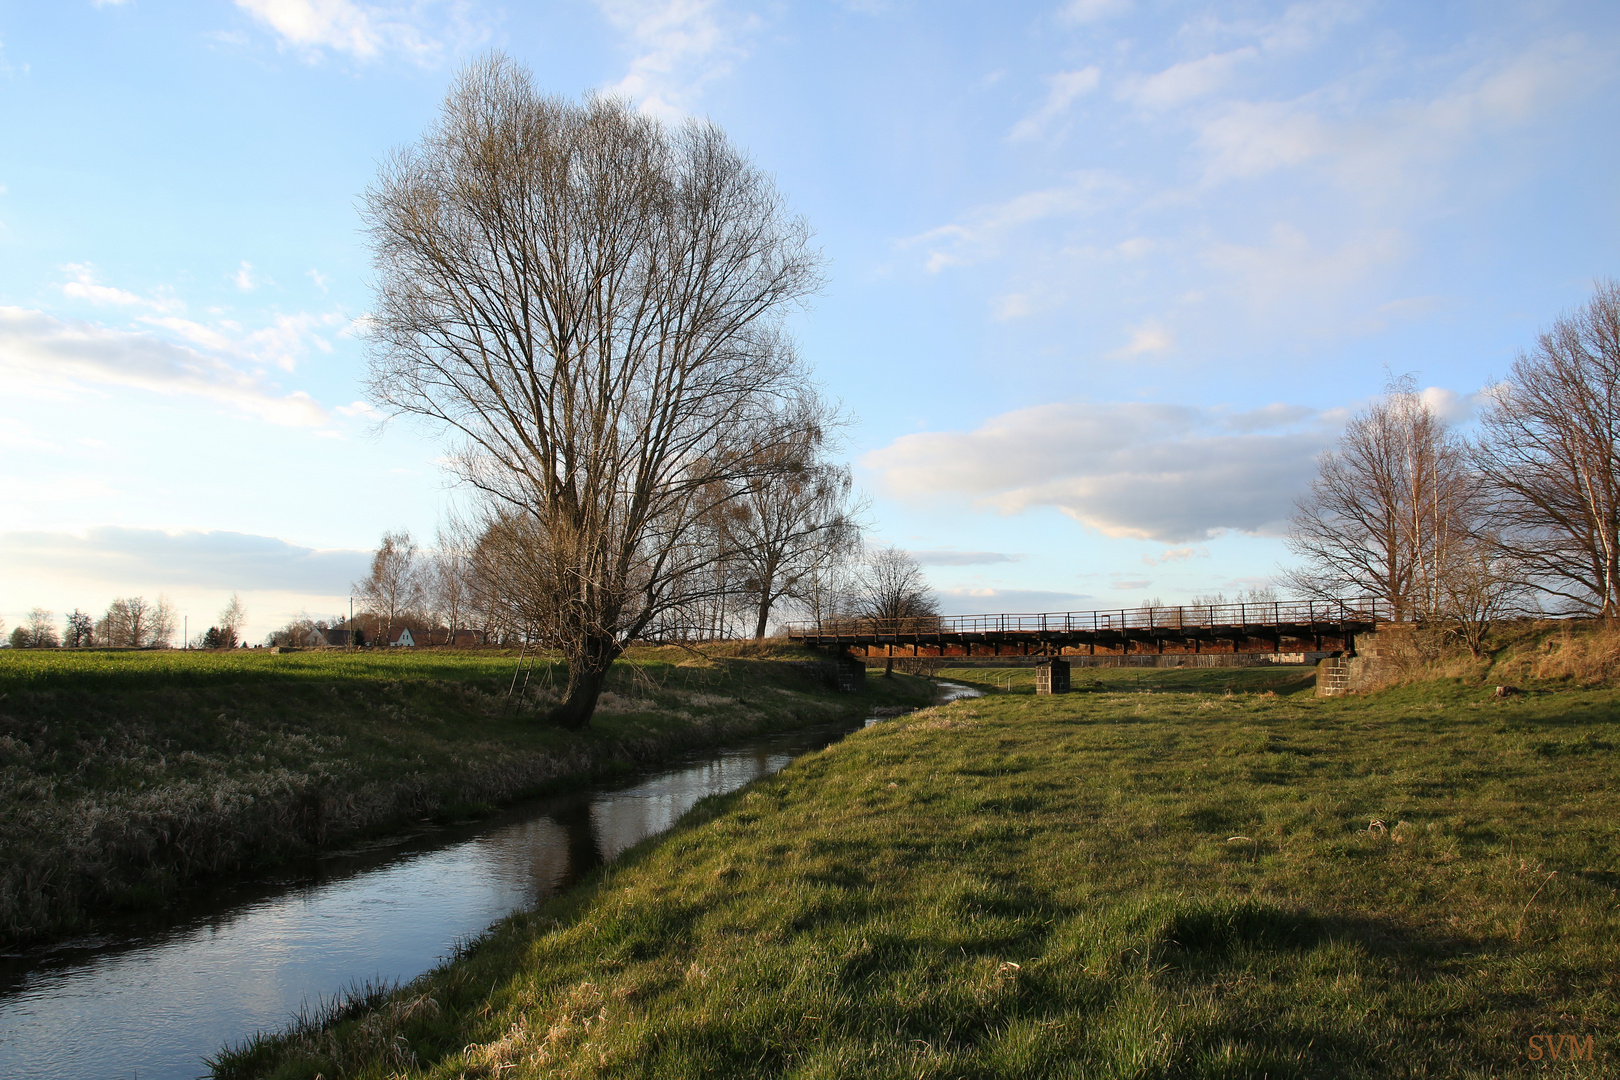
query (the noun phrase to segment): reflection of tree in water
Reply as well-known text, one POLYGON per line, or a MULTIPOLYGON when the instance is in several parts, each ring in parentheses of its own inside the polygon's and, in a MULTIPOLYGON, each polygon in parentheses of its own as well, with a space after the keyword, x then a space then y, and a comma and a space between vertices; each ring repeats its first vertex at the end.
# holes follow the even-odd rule
POLYGON ((595 850, 602 861, 610 860, 629 847, 672 826, 678 818, 704 797, 729 792, 782 767, 789 759, 789 755, 762 750, 733 754, 622 791, 599 797, 590 807, 590 819, 595 838, 595 850))
MULTIPOLYGON (((509 880, 529 904, 537 903, 574 881, 573 831, 561 820, 563 813, 515 823, 486 838, 482 845, 488 858, 497 865, 491 867, 494 876, 509 880)), ((573 803, 569 810, 577 815, 583 807, 573 803)))

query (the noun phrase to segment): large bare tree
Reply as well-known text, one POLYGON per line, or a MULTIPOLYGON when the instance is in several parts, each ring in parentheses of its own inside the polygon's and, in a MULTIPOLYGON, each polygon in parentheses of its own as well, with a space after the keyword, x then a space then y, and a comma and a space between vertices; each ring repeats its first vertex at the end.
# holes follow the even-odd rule
POLYGON ((1588 304, 1559 318, 1540 336, 1533 351, 1519 354, 1506 380, 1492 389, 1482 420, 1482 437, 1475 449, 1475 461, 1495 496, 1492 510, 1504 547, 1521 563, 1529 578, 1571 611, 1620 617, 1620 282, 1601 280, 1588 304))
POLYGON ((1470 474, 1462 444, 1420 396, 1409 378, 1392 382, 1384 396, 1350 420, 1336 448, 1323 455, 1308 494, 1296 503, 1287 545, 1304 563, 1284 577, 1286 585, 1308 595, 1334 596, 1363 591, 1383 601, 1396 622, 1433 616, 1442 607, 1447 567, 1455 566, 1454 549, 1472 533, 1479 487, 1470 474))
POLYGON ((594 96, 577 103, 540 95, 526 69, 492 55, 460 73, 433 127, 415 144, 392 155, 365 199, 377 280, 369 392, 389 410, 434 421, 459 441, 454 470, 531 538, 528 622, 540 642, 562 650, 569 683, 552 719, 570 728, 588 724, 610 665, 632 637, 691 597, 682 585, 721 552, 689 541, 714 513, 716 495, 774 470, 769 445, 790 438, 773 424, 804 379, 779 326, 786 309, 818 287, 818 262, 803 221, 790 217, 773 185, 710 124, 693 120, 673 129, 616 99, 594 96))

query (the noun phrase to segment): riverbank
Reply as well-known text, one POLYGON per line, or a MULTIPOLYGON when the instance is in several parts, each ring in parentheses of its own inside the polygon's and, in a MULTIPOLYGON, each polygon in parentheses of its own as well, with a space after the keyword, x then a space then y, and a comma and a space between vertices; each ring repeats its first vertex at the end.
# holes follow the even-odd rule
POLYGON ((1620 1051, 1620 908, 1616 898, 1620 694, 1606 688, 1539 688, 1502 700, 1471 680, 1430 680, 1355 699, 1315 699, 1307 682, 1245 690, 1223 670, 1111 672, 1100 689, 1055 698, 1011 691, 923 711, 861 732, 738 794, 700 805, 672 834, 630 852, 587 884, 502 924, 445 967, 390 995, 362 996, 281 1036, 252 1042, 217 1062, 220 1078, 341 1076, 488 1077, 635 1075, 1340 1077, 1540 1075, 1553 1060, 1560 1076, 1608 1076, 1620 1051))
POLYGON ((96 916, 157 908, 190 883, 211 877, 264 873, 290 858, 431 819, 457 820, 567 784, 662 761, 690 749, 866 712, 876 706, 926 703, 933 687, 921 678, 871 679, 861 694, 839 694, 825 688, 797 649, 749 646, 702 654, 674 648, 637 650, 615 666, 596 719, 585 732, 565 732, 543 721, 562 670, 547 662, 526 670, 527 692, 508 697, 519 658, 492 650, 345 653, 0 651, 0 943, 11 949, 94 928, 96 916))

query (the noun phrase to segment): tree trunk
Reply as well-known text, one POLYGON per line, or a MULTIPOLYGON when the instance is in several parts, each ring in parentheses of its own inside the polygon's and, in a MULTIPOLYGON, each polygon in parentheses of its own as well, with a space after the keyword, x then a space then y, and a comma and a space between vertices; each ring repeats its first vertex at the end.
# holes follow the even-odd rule
POLYGON ((548 719, 566 729, 579 730, 588 726, 604 687, 609 670, 620 649, 612 638, 592 636, 581 642, 577 650, 570 649, 567 657, 568 675, 563 701, 549 713, 548 719))
POLYGON ((766 636, 768 620, 772 604, 768 599, 762 599, 758 607, 757 620, 754 636, 755 640, 763 640, 766 636))

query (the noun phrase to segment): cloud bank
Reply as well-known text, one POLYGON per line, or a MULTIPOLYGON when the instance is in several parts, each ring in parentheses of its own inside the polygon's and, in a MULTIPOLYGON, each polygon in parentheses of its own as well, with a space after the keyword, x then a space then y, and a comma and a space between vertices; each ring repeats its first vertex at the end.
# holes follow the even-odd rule
POLYGON ((366 551, 310 548, 267 536, 221 531, 169 531, 141 528, 98 527, 81 534, 62 532, 0 532, 0 561, 24 577, 64 575, 80 581, 105 583, 118 590, 211 588, 227 592, 269 590, 329 597, 348 596, 351 584, 366 573, 371 553, 366 551))
POLYGON ((1207 539, 1226 531, 1273 536, 1282 534, 1293 499, 1305 489, 1315 471, 1315 457, 1330 444, 1343 420, 1342 414, 1280 404, 1252 410, 1144 403, 1071 403, 1036 406, 995 416, 973 431, 913 433, 865 456, 862 463, 896 497, 967 496, 978 506, 1011 515, 1042 506, 1054 507, 1102 535, 1183 544, 1207 539))

